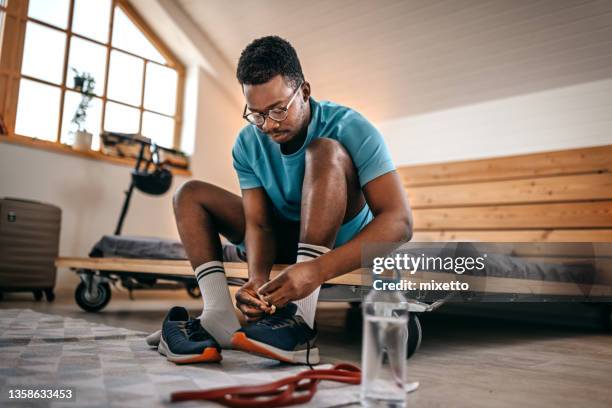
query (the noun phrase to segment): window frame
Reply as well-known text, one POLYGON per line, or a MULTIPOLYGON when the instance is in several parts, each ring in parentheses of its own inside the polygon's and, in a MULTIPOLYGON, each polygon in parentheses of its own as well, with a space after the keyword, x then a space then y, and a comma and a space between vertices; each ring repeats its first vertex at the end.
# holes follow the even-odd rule
MULTIPOLYGON (((69 115, 63 115, 66 93, 75 90, 69 84, 69 70, 68 63, 70 52, 71 38, 75 37, 88 41, 106 48, 105 75, 102 95, 96 95, 102 102, 102 111, 100 121, 100 132, 104 131, 107 102, 111 102, 137 109, 139 113, 139 133, 142 129, 144 112, 150 112, 174 119, 173 148, 179 149, 181 142, 180 138, 183 122, 183 101, 185 82, 185 68, 171 51, 157 36, 127 0, 111 0, 108 38, 104 43, 82 35, 72 32, 72 23, 75 4, 75 0, 69 0, 69 12, 66 30, 28 16, 29 0, 9 0, 5 6, 0 1, 0 12, 4 12, 2 30, 0 37, 0 91, 0 114, 9 133, 0 136, 0 141, 19 144, 59 152, 68 153, 90 158, 106 160, 117 163, 131 165, 135 160, 106 154, 101 151, 75 151, 68 145, 61 143, 63 121, 69 120, 69 115), (15 133, 16 117, 20 82, 22 78, 60 89, 59 114, 57 130, 54 141, 40 139, 15 133), (25 34, 28 21, 66 34, 66 40, 61 85, 21 74, 21 66, 25 44, 25 34), (143 60, 142 85, 140 92, 140 102, 138 106, 108 98, 108 78, 112 49, 143 60), (147 68, 150 63, 174 69, 177 74, 177 84, 174 116, 144 108, 144 102, 147 68), (113 26, 116 6, 120 9, 152 44, 168 63, 163 64, 135 54, 112 44, 113 26)), ((178 171, 189 173, 188 170, 178 171)))

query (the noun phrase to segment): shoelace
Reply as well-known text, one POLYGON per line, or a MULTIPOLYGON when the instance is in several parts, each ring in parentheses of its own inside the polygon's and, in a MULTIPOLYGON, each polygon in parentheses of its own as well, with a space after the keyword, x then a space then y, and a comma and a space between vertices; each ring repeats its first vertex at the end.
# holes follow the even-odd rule
POLYGON ((329 369, 319 369, 302 371, 296 375, 266 384, 251 386, 241 386, 227 387, 208 390, 188 391, 175 392, 171 394, 171 402, 176 402, 200 400, 213 401, 228 407, 241 408, 253 408, 268 407, 273 408, 305 403, 311 400, 316 392, 317 386, 320 381, 326 380, 350 384, 361 384, 361 372, 358 367, 348 364, 338 364, 329 369))
POLYGON ((293 315, 291 316, 285 315, 281 314, 277 314, 267 315, 256 323, 256 324, 268 327, 282 327, 280 326, 293 323, 297 323, 293 315))
POLYGON ((207 340, 211 338, 210 334, 202 327, 198 319, 190 319, 179 326, 184 333, 188 340, 193 341, 203 341, 207 340))

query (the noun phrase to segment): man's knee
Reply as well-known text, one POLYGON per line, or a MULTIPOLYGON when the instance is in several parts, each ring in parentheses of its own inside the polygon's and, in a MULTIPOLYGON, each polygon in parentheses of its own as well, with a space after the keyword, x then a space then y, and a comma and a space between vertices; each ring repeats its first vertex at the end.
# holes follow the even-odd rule
POLYGON ((352 166, 352 162, 350 156, 341 143, 335 140, 327 138, 317 138, 308 145, 306 149, 306 167, 313 166, 322 170, 320 166, 325 165, 335 169, 344 169, 349 170, 352 166))
POLYGON ((190 180, 183 183, 175 192, 173 196, 173 205, 175 210, 181 206, 187 204, 191 204, 199 202, 201 198, 205 194, 208 184, 204 182, 197 180, 190 180))

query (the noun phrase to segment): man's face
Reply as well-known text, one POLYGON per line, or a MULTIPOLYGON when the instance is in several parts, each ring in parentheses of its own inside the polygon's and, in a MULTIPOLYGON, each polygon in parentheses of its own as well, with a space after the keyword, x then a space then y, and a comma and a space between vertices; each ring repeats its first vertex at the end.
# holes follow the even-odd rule
MULTIPOLYGON (((280 122, 275 121, 268 116, 260 129, 264 132, 277 143, 282 144, 289 142, 294 139, 307 124, 308 100, 310 92, 309 83, 304 83, 300 90, 298 90, 294 100, 290 105, 286 119, 280 122)), ((243 85, 243 90, 246 100, 247 108, 247 112, 255 112, 266 114, 270 109, 279 108, 285 108, 294 94, 295 89, 287 83, 281 75, 277 75, 269 81, 263 84, 255 85, 243 85)))

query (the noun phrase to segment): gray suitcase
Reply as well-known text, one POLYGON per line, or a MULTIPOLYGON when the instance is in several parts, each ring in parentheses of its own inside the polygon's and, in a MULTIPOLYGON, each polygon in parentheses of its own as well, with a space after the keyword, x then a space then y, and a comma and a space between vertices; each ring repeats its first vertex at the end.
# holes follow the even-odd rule
POLYGON ((55 260, 58 255, 61 218, 61 208, 40 202, 11 198, 2 198, 0 202, 0 298, 2 292, 15 291, 32 291, 36 300, 40 300, 44 292, 48 301, 52 301, 54 297, 53 291, 56 279, 56 273, 55 260))

